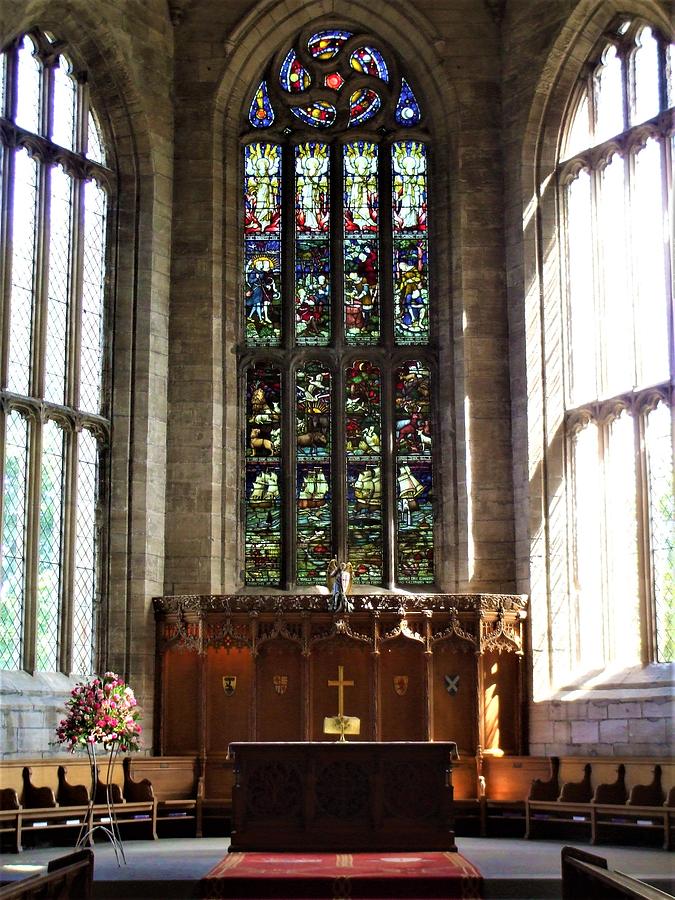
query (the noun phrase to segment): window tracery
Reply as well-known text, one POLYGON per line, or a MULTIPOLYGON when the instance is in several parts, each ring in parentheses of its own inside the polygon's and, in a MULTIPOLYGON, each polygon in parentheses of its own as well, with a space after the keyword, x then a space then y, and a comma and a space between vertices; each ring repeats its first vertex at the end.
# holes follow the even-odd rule
POLYGON ((5 325, 1 371, 0 433, 4 440, 0 460, 4 487, 1 517, 2 612, 0 622, 0 668, 88 674, 93 669, 102 566, 101 553, 105 495, 102 479, 103 455, 109 439, 110 424, 105 391, 105 319, 107 215, 114 178, 107 167, 103 140, 90 103, 86 74, 76 68, 70 49, 53 35, 35 30, 17 38, 0 52, 0 152, 2 156, 2 207, 8 212, 0 225, 0 297, 5 325))
POLYGON ((422 110, 410 81, 403 77, 393 54, 373 37, 339 27, 305 32, 274 58, 252 94, 243 146, 243 334, 240 362, 246 399, 245 458, 245 584, 284 587, 323 583, 331 558, 350 559, 357 584, 434 584, 432 474, 434 353, 427 234, 428 146, 422 110))
POLYGON ((672 72, 673 44, 642 20, 622 19, 605 35, 580 82, 562 142, 558 172, 564 235, 566 350, 566 414, 571 482, 571 580, 576 608, 579 662, 590 668, 600 634, 606 662, 664 662, 674 659, 675 596, 674 592, 672 406, 673 317, 668 209, 672 200, 672 163, 673 109, 672 72))

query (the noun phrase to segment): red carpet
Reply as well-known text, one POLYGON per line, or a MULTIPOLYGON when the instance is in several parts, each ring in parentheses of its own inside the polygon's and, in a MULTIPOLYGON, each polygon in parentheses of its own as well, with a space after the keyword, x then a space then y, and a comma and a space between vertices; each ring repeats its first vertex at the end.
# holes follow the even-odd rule
POLYGON ((200 896, 206 900, 221 898, 285 898, 289 900, 304 898, 328 898, 332 900, 360 900, 365 897, 380 900, 397 900, 403 898, 441 898, 448 900, 481 897, 482 878, 479 871, 459 853, 426 852, 410 853, 286 853, 243 852, 229 854, 200 881, 200 896))

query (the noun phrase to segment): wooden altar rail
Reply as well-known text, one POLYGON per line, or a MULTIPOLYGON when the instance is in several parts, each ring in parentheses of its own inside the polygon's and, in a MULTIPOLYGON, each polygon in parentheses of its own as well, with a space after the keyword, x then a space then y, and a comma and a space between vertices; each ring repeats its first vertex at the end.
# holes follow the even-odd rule
POLYGON ((521 595, 395 594, 358 595, 349 598, 350 612, 333 612, 327 595, 279 595, 269 596, 232 595, 159 597, 154 600, 157 636, 155 754, 194 755, 203 760, 219 757, 235 741, 265 741, 332 740, 323 735, 323 717, 337 714, 337 691, 327 686, 341 664, 354 686, 345 690, 345 713, 361 719, 360 741, 449 740, 457 742, 461 754, 475 755, 486 749, 521 755, 527 746, 523 656, 526 601, 521 595))

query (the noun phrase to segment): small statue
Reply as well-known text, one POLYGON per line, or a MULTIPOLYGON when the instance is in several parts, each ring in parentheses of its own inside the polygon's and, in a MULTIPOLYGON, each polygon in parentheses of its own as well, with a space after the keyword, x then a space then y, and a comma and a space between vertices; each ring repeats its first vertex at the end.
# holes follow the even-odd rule
POLYGON ((337 612, 350 612, 350 607, 347 598, 351 591, 353 567, 351 563, 345 562, 338 563, 337 558, 332 558, 329 563, 327 571, 327 585, 331 593, 332 601, 331 600, 332 611, 337 612))

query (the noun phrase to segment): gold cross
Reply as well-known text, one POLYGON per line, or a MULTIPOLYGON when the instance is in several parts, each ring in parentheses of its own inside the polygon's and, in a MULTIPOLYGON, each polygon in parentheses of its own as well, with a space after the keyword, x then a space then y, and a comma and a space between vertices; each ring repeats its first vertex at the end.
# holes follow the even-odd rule
POLYGON ((344 704, 344 692, 343 694, 344 687, 354 686, 354 681, 344 681, 344 667, 340 664, 338 667, 338 680, 328 680, 328 687, 338 687, 338 697, 339 707, 338 716, 342 718, 344 714, 343 710, 344 704))

